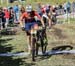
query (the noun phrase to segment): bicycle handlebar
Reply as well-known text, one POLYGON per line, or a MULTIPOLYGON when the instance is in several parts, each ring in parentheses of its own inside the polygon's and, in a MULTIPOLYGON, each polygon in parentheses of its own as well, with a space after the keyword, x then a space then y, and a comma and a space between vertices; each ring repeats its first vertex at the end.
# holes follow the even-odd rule
POLYGON ((44 27, 39 26, 38 30, 44 30, 46 28, 44 27))

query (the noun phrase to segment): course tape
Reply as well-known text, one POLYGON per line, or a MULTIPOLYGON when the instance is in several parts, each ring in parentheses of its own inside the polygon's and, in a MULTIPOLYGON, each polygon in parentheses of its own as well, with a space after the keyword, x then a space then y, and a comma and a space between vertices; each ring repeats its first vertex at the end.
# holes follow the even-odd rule
MULTIPOLYGON (((61 51, 47 51, 44 55, 51 55, 62 54, 69 54, 67 53, 71 54, 75 54, 75 50, 65 50, 61 51)), ((6 56, 8 57, 13 56, 28 56, 30 54, 26 52, 22 52, 20 53, 0 53, 0 56, 3 56, 1 57, 6 56)), ((42 53, 43 52, 38 52, 38 55, 43 55, 42 53)))
POLYGON ((60 51, 56 50, 58 51, 48 51, 47 54, 49 55, 60 54, 69 54, 67 53, 71 54, 75 54, 75 50, 66 50, 60 51))

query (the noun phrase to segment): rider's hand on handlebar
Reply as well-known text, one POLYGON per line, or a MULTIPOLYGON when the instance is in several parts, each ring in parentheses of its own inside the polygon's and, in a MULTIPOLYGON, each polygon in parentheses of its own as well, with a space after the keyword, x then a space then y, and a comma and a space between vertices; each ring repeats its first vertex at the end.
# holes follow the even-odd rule
POLYGON ((43 27, 45 27, 44 23, 42 26, 43 27))
POLYGON ((45 26, 41 27, 44 29, 45 29, 45 26))
POLYGON ((51 26, 47 27, 50 29, 51 29, 51 26))
POLYGON ((20 28, 24 31, 26 29, 23 27, 20 28))

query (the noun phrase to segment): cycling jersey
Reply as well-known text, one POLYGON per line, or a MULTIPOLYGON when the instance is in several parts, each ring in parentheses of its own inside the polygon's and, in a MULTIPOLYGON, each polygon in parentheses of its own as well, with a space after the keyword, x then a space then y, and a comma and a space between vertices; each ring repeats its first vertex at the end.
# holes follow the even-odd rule
POLYGON ((46 17, 44 18, 48 19, 48 15, 47 14, 43 14, 42 17, 46 17))
POLYGON ((25 23, 31 22, 29 23, 36 22, 35 16, 37 16, 40 20, 41 18, 35 11, 34 14, 30 14, 30 15, 26 12, 24 12, 21 17, 23 21, 23 19, 25 19, 25 23))
POLYGON ((35 24, 37 24, 35 17, 36 16, 40 19, 42 18, 34 11, 33 11, 30 13, 24 12, 21 17, 21 20, 23 20, 24 18, 25 22, 25 29, 26 31, 31 30, 32 26, 33 28, 35 24))
POLYGON ((49 18, 47 14, 45 12, 42 16, 45 26, 45 28, 48 24, 48 20, 49 18))

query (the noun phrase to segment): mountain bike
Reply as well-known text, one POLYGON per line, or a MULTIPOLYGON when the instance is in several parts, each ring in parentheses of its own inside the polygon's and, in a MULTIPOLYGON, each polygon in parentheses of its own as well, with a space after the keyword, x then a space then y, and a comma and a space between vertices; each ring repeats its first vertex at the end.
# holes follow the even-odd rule
POLYGON ((31 52, 32 57, 32 61, 35 61, 35 56, 37 56, 38 55, 39 45, 41 46, 42 54, 44 55, 46 51, 47 46, 48 42, 47 44, 47 38, 45 30, 46 31, 47 30, 41 27, 37 30, 39 31, 35 31, 32 33, 31 34, 32 39, 31 48, 32 49, 31 52))
POLYGON ((36 50, 37 46, 38 48, 36 41, 37 36, 35 35, 37 35, 36 32, 36 31, 32 33, 31 34, 32 39, 31 44, 31 51, 32 61, 35 61, 35 57, 36 55, 35 56, 36 50))
MULTIPOLYGON (((37 45, 40 45, 42 52, 43 56, 44 54, 45 56, 46 50, 48 43, 46 32, 46 28, 40 27, 39 28, 39 29, 37 33, 37 45)), ((38 50, 37 53, 38 55, 38 50)))

